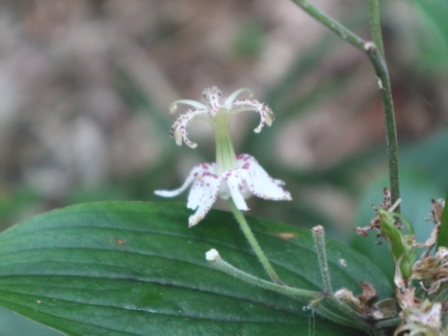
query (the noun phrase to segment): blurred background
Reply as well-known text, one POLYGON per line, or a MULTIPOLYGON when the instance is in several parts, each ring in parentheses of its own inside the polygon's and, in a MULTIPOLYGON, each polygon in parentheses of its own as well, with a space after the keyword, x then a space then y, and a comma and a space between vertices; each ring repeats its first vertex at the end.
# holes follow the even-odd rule
MULTIPOLYGON (((203 89, 216 84, 226 95, 241 87, 251 87, 256 98, 268 104, 276 114, 275 124, 258 134, 252 132, 259 120, 257 115, 238 115, 232 127, 236 151, 253 155, 273 177, 283 179, 294 198, 293 202, 266 202, 255 198, 250 200, 250 214, 305 227, 323 224, 330 235, 346 241, 368 255, 377 256, 388 248, 353 237, 353 226, 367 226, 374 213, 370 205, 382 201, 382 188, 388 185, 384 125, 381 102, 373 70, 365 55, 344 42, 311 19, 290 1, 250 0, 242 1, 178 0, 174 1, 112 0, 44 0, 34 1, 0 0, 0 230, 29 217, 52 209, 84 202, 115 200, 135 200, 157 202, 184 202, 186 194, 174 200, 160 199, 153 195, 153 190, 179 187, 194 164, 215 159, 213 137, 207 123, 193 123, 189 134, 199 148, 177 147, 168 130, 176 117, 168 114, 168 105, 175 99, 198 99, 203 89)), ((382 3, 386 55, 390 69, 401 152, 403 214, 411 219, 423 241, 433 226, 425 222, 433 198, 445 197, 448 187, 448 5, 445 0, 395 0, 382 3)), ((366 39, 370 39, 366 3, 353 0, 328 1, 315 0, 314 3, 366 39)), ((48 330, 24 331, 25 325, 4 312, 0 316, 0 335, 52 335, 48 330)), ((383 269, 390 272, 390 261, 386 260, 383 269)))

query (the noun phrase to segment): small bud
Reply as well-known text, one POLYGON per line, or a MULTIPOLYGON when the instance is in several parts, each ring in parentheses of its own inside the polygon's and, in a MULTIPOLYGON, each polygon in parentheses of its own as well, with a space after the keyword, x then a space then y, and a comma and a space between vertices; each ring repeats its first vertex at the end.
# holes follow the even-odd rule
POLYGON ((176 113, 178 108, 177 104, 171 104, 169 107, 169 113, 172 114, 176 113))
POLYGON ((376 49, 376 44, 375 46, 374 42, 370 41, 365 43, 364 42, 363 48, 364 46, 364 50, 368 52, 373 51, 376 49))
POLYGON ((318 225, 312 228, 313 233, 319 234, 320 233, 324 233, 324 229, 322 225, 318 225))
POLYGON ((206 260, 210 262, 215 262, 219 259, 221 258, 219 252, 215 249, 211 249, 204 255, 206 256, 206 260))

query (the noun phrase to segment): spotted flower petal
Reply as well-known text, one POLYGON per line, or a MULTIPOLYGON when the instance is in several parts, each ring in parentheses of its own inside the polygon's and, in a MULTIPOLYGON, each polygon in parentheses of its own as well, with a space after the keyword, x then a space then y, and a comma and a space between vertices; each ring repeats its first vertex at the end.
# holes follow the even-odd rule
POLYGON ((155 190, 154 193, 159 196, 163 197, 167 197, 169 198, 177 196, 190 186, 193 181, 197 178, 197 176, 205 171, 209 171, 213 169, 214 169, 212 165, 208 164, 201 164, 196 166, 192 169, 183 185, 179 188, 174 190, 155 190))
POLYGON ((194 111, 190 110, 183 114, 175 121, 170 130, 170 137, 174 137, 176 144, 180 146, 183 140, 190 148, 194 148, 198 145, 190 140, 189 141, 188 135, 187 128, 191 121, 196 118, 203 116, 207 116, 207 110, 203 109, 194 110, 194 111))
POLYGON ((282 181, 271 178, 252 156, 245 154, 237 156, 237 160, 240 168, 242 182, 247 189, 257 197, 269 200, 292 200, 290 193, 282 188, 283 183, 282 181))
POLYGON ((204 218, 215 202, 218 196, 219 191, 221 183, 221 178, 218 176, 209 172, 205 172, 200 175, 198 175, 192 187, 188 197, 187 207, 196 211, 193 215, 189 217, 189 228, 195 225, 204 218))
MULTIPOLYGON (((260 124, 253 130, 258 134, 266 124, 270 127, 275 118, 271 109, 266 105, 254 99, 243 99, 235 100, 242 92, 248 92, 252 97, 252 90, 245 88, 239 89, 235 91, 226 98, 224 98, 221 91, 215 86, 212 87, 204 90, 202 94, 202 101, 197 101, 184 99, 173 102, 170 106, 170 112, 173 113, 177 111, 179 105, 185 105, 190 108, 176 120, 172 126, 170 131, 170 135, 175 138, 176 144, 181 145, 184 141, 190 148, 194 148, 198 145, 188 138, 187 128, 193 120, 205 120, 215 127, 218 127, 216 117, 220 113, 225 113, 229 119, 234 115, 242 112, 253 111, 260 113, 260 124)), ((228 122, 224 122, 223 127, 228 127, 228 122)))
POLYGON ((202 94, 203 98, 202 102, 205 105, 210 109, 210 113, 211 115, 215 115, 220 109, 222 105, 222 92, 215 86, 213 86, 213 87, 205 89, 202 94))
POLYGON ((245 195, 250 196, 247 194, 242 192, 244 187, 241 178, 241 173, 239 169, 235 169, 229 171, 225 173, 223 177, 225 182, 233 201, 238 209, 243 210, 249 210, 249 209, 245 201, 245 195))
POLYGON ((188 105, 186 106, 191 106, 199 110, 202 109, 202 110, 206 110, 207 108, 208 107, 198 101, 183 99, 182 100, 178 100, 171 103, 170 105, 170 109, 169 109, 171 114, 175 113, 177 111, 178 107, 179 104, 188 105))
POLYGON ((439 302, 431 302, 426 298, 422 303, 414 303, 412 306, 404 307, 400 315, 402 318, 402 325, 395 331, 394 335, 403 334, 410 335, 429 335, 440 336, 444 335, 442 323, 442 304, 439 302))
POLYGON ((275 117, 271 109, 266 105, 255 100, 238 100, 229 105, 228 109, 231 111, 231 116, 241 112, 250 111, 254 111, 260 113, 260 122, 258 126, 254 130, 255 133, 259 133, 265 125, 271 126, 273 121, 274 121, 275 117))
POLYGON ((216 165, 213 163, 205 163, 195 166, 182 186, 176 190, 170 191, 159 190, 154 193, 163 197, 173 197, 178 195, 192 185, 188 198, 187 207, 196 211, 189 219, 189 227, 193 226, 203 219, 215 202, 218 196, 224 199, 228 199, 231 197, 237 208, 241 210, 249 210, 245 200, 253 195, 268 200, 291 200, 291 194, 282 188, 283 182, 271 178, 252 156, 246 154, 242 154, 237 157, 238 168, 225 171, 219 175, 216 172, 216 165))

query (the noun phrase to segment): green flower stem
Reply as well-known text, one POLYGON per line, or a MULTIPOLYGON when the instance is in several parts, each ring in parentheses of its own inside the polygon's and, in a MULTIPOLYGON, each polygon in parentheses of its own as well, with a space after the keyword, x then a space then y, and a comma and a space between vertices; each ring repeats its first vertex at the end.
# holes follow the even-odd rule
POLYGON ((338 310, 341 314, 350 319, 353 321, 355 321, 359 324, 361 324, 365 325, 365 317, 359 313, 354 309, 334 296, 333 296, 326 298, 326 302, 330 305, 338 310))
POLYGON ((304 0, 291 0, 295 3, 300 7, 307 13, 319 22, 334 32, 340 37, 360 50, 365 51, 364 48, 366 41, 361 38, 352 32, 340 23, 335 20, 327 15, 308 1, 304 0))
POLYGON ((216 145, 216 160, 217 174, 219 175, 223 172, 227 170, 235 169, 237 166, 237 161, 231 138, 230 129, 230 119, 226 111, 220 111, 216 116, 214 128, 215 139, 216 145))
MULTIPOLYGON (((377 0, 369 0, 370 22, 373 36, 375 44, 367 42, 355 34, 338 22, 324 13, 308 1, 304 0, 292 0, 295 3, 316 20, 334 32, 340 37, 361 51, 366 53, 373 67, 378 78, 378 84, 380 88, 385 115, 390 181, 392 204, 400 198, 398 156, 398 145, 390 80, 388 70, 384 60, 383 46, 380 27, 379 12, 377 0)), ((399 214, 399 207, 395 210, 399 214)))
MULTIPOLYGON (((377 49, 368 53, 369 57, 377 72, 382 87, 381 91, 383 106, 385 113, 386 128, 388 152, 390 186, 391 190, 391 203, 394 204, 400 197, 399 170, 398 144, 392 96, 391 87, 387 66, 379 55, 377 49)), ((400 213, 400 206, 395 209, 395 213, 400 213)))
MULTIPOLYGON (((382 86, 381 92, 386 122, 389 164, 389 168, 391 192, 391 201, 393 205, 400 197, 399 173, 398 144, 396 128, 392 95, 390 80, 386 62, 381 29, 379 6, 378 0, 369 0, 369 10, 370 26, 373 39, 376 47, 373 54, 370 49, 366 50, 369 57, 381 82, 382 86)), ((396 207, 395 213, 400 213, 400 207, 396 207)))
POLYGON ((329 296, 333 296, 333 291, 332 289, 330 276, 329 272, 327 259, 325 245, 325 233, 323 228, 320 224, 312 229, 312 234, 314 241, 316 250, 318 257, 319 268, 321 272, 322 281, 325 293, 329 296))
POLYGON ((381 31, 381 26, 379 8, 378 0, 369 0, 369 14, 370 24, 373 40, 375 44, 383 58, 385 60, 385 56, 382 36, 381 31))
POLYGON ((283 285, 280 279, 273 268, 257 241, 250 228, 244 216, 241 211, 237 208, 232 199, 229 199, 229 204, 232 211, 236 219, 239 224, 241 229, 252 248, 261 263, 271 279, 275 283, 279 285, 283 285))
POLYGON ((359 329, 363 330, 367 332, 371 332, 371 327, 367 323, 362 320, 354 319, 354 315, 348 317, 335 313, 334 309, 330 307, 326 307, 318 302, 312 302, 311 306, 319 315, 338 324, 339 324, 351 327, 355 327, 359 329))
POLYGON ((301 289, 300 289, 278 284, 258 278, 243 271, 234 267, 234 266, 223 260, 220 257, 215 260, 209 262, 219 270, 236 277, 237 278, 251 284, 286 295, 296 297, 310 299, 318 299, 323 297, 324 293, 301 289))
POLYGON ((217 269, 250 284, 288 296, 303 299, 312 299, 311 306, 319 315, 339 324, 357 328, 368 332, 371 331, 369 326, 365 321, 362 316, 340 301, 333 297, 328 298, 325 293, 296 288, 278 284, 256 277, 237 268, 225 261, 219 256, 209 262, 212 266, 217 269), (335 313, 335 311, 332 307, 339 309, 340 314, 335 313), (346 309, 341 310, 339 305, 344 305, 346 309), (328 304, 329 308, 325 306, 324 303, 328 304), (335 305, 335 300, 337 301, 335 305))
POLYGON ((302 299, 312 299, 311 306, 319 315, 336 323, 352 327, 356 327, 362 330, 370 331, 370 327, 365 321, 361 315, 334 297, 328 297, 326 293, 322 292, 318 292, 291 287, 264 280, 247 273, 235 267, 222 259, 219 255, 212 260, 209 259, 209 263, 219 270, 235 277, 250 284, 285 295, 302 299), (336 308, 340 314, 335 313, 335 310, 331 308, 336 308), (330 307, 326 307, 324 304, 328 305, 330 307))
MULTIPOLYGON (((325 245, 325 233, 324 229, 320 224, 312 229, 312 233, 318 258, 319 267, 321 274, 324 291, 327 296, 325 302, 329 304, 338 310, 342 314, 347 318, 351 320, 357 321, 362 324, 363 316, 346 304, 334 296, 329 271, 325 245)), ((318 308, 315 310, 319 312, 318 308)))
MULTIPOLYGON (((218 176, 225 171, 237 168, 237 161, 233 146, 231 139, 230 128, 230 120, 227 111, 219 111, 215 118, 214 130, 216 146, 216 166, 218 176)), ((229 205, 250 245, 271 279, 275 284, 282 285, 281 281, 259 245, 248 224, 243 214, 236 206, 231 197, 229 200, 229 205)))
POLYGON ((399 326, 402 321, 402 319, 398 317, 394 318, 386 319, 384 320, 380 320, 375 323, 375 329, 379 330, 387 328, 393 328, 399 326))

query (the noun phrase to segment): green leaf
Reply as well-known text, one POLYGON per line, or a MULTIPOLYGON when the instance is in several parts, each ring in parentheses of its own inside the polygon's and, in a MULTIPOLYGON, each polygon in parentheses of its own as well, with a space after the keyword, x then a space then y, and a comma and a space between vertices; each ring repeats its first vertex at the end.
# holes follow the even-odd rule
POLYGON ((437 247, 443 246, 448 248, 448 205, 447 207, 448 201, 448 193, 445 199, 445 205, 442 214, 441 219, 441 223, 438 234, 437 239, 437 247))
POLYGON ((442 192, 443 197, 448 190, 448 175, 446 172, 446 168, 448 164, 448 131, 444 128, 443 130, 429 137, 423 141, 417 143, 404 150, 403 153, 401 162, 403 167, 411 167, 418 170, 422 173, 426 175, 428 179, 434 183, 442 192))
MULTIPOLYGON (((235 266, 257 276, 266 278, 263 270, 247 244, 231 214, 220 211, 211 211, 197 227, 187 229, 188 212, 184 205, 117 202, 113 203, 94 203, 71 207, 47 213, 14 226, 0 235, 0 305, 70 335, 272 335, 276 334, 289 335, 357 335, 361 333, 315 317, 303 309, 307 303, 252 286, 216 270, 205 261, 204 253, 211 248, 216 248, 223 258, 235 266)), ((313 290, 321 290, 321 281, 310 232, 286 225, 249 217, 249 222, 266 253, 280 276, 286 284, 313 290)), ((337 241, 327 239, 330 272, 334 289, 346 287, 359 295, 361 280, 374 284, 381 298, 391 296, 392 289, 384 275, 370 260, 337 241)))
POLYGON ((0 336, 22 336, 26 335, 39 336, 61 336, 60 333, 38 324, 28 319, 26 319, 4 308, 0 308, 0 336))
POLYGON ((448 52, 448 42, 446 38, 448 31, 448 24, 446 18, 446 14, 448 11, 448 4, 446 0, 428 0, 422 1, 418 0, 414 0, 410 2, 414 8, 416 16, 416 20, 410 20, 414 24, 407 29, 411 35, 410 44, 413 45, 417 57, 418 65, 425 70, 429 70, 438 73, 447 69, 446 56, 448 52))

